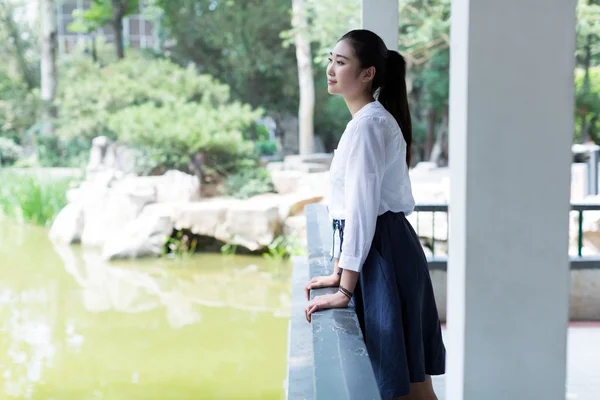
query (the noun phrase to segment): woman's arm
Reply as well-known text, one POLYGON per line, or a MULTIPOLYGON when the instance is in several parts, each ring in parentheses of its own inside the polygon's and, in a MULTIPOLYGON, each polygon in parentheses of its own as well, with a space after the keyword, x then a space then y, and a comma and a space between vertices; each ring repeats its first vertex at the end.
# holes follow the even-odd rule
POLYGON ((334 268, 334 274, 342 270, 339 291, 333 294, 315 297, 308 305, 305 310, 306 318, 310 323, 312 313, 322 309, 347 307, 355 289, 359 274, 369 252, 375 231, 381 193, 381 187, 385 165, 385 150, 384 137, 376 120, 372 118, 365 118, 356 122, 356 128, 349 143, 350 149, 346 160, 345 185, 345 215, 344 240, 340 257, 334 268))
POLYGON ((385 167, 385 139, 378 120, 372 118, 364 118, 357 122, 356 130, 351 138, 350 149, 346 163, 345 182, 345 214, 344 240, 338 267, 343 269, 341 280, 341 286, 353 293, 360 272, 370 249, 375 231, 381 196, 381 188, 385 167))

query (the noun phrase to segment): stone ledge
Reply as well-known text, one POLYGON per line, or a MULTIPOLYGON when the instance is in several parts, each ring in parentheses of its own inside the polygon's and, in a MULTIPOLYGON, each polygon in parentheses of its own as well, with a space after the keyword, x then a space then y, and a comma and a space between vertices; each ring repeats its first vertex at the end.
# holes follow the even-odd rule
MULTIPOLYGON (((329 253, 332 239, 331 226, 326 207, 320 204, 309 204, 305 209, 307 220, 308 263, 296 263, 293 270, 304 269, 305 280, 294 280, 292 303, 299 305, 293 308, 288 359, 288 399, 308 399, 312 395, 317 399, 356 400, 380 399, 379 392, 352 302, 348 308, 320 311, 314 314, 310 326, 304 319, 304 308, 307 304, 303 288, 309 278, 332 273, 333 264, 330 260, 329 253), (312 334, 308 336, 308 340, 312 340, 312 360, 313 384, 312 388, 306 389, 306 380, 299 381, 294 378, 294 354, 291 352, 299 347, 305 347, 306 343, 302 344, 307 338, 301 336, 307 326, 312 334)), ((311 291, 311 299, 316 296, 334 292, 335 288, 325 288, 311 291)))

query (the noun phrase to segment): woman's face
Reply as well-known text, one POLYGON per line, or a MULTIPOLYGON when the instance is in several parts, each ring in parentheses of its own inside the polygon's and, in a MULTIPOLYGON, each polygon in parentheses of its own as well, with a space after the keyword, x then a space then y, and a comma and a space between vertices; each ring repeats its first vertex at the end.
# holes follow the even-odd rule
POLYGON ((374 68, 369 68, 364 70, 360 68, 358 59, 354 56, 354 52, 352 47, 347 40, 341 40, 336 45, 330 54, 329 63, 327 67, 328 89, 328 93, 341 95, 346 98, 350 98, 355 97, 365 91, 368 84, 368 82, 373 78, 369 76, 374 72, 374 68))

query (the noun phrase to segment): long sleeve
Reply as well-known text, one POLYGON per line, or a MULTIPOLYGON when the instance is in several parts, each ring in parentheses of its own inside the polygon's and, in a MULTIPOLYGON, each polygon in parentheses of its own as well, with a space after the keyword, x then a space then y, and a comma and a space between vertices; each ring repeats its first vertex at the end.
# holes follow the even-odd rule
POLYGON ((363 118, 357 122, 355 131, 350 139, 348 156, 346 160, 344 203, 346 212, 344 238, 339 264, 341 268, 360 272, 370 249, 375 231, 380 202, 382 181, 385 170, 385 142, 381 122, 374 118, 363 118))

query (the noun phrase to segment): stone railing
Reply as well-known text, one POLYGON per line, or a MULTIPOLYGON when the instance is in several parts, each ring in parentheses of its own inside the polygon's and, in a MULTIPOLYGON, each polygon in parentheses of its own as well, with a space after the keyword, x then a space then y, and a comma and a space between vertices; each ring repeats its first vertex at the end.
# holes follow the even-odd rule
MULTIPOLYGON (((292 307, 288 340, 288 373, 286 391, 288 400, 332 400, 365 400, 380 399, 379 393, 369 358, 352 302, 348 308, 320 311, 313 315, 311 325, 305 320, 304 312, 307 302, 304 292, 304 287, 310 278, 317 276, 331 274, 333 270, 333 263, 330 259, 329 253, 332 243, 332 228, 325 206, 318 204, 306 205, 308 257, 298 257, 294 259, 292 281, 292 307)), ((311 290, 311 297, 335 292, 334 288, 311 290)))

